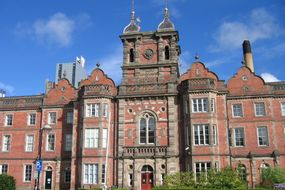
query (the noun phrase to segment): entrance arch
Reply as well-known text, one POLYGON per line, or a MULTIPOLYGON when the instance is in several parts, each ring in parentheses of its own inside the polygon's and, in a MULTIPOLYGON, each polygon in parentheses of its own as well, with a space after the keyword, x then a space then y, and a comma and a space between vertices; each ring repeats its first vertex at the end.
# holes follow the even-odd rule
POLYGON ((151 190, 151 189, 153 186, 153 168, 149 165, 145 165, 142 167, 141 174, 141 190, 151 190))

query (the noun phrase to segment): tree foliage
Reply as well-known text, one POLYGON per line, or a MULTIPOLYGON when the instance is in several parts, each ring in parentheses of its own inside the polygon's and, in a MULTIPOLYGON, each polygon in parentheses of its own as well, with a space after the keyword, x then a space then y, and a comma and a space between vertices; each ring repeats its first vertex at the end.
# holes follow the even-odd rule
POLYGON ((271 184, 285 183, 285 169, 282 169, 278 167, 273 167, 275 168, 270 168, 262 169, 262 182, 265 186, 265 184, 269 184, 273 185, 271 184))
POLYGON ((13 190, 17 189, 15 187, 15 181, 14 177, 4 174, 1 174, 0 177, 0 190, 13 190))

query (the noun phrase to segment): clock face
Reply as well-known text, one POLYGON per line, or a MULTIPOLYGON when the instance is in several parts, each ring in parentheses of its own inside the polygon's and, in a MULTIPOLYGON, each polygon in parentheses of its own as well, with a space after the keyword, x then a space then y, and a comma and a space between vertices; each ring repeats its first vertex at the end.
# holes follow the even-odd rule
POLYGON ((152 49, 147 49, 143 52, 145 53, 143 54, 145 58, 149 60, 153 57, 153 53, 154 53, 152 49))

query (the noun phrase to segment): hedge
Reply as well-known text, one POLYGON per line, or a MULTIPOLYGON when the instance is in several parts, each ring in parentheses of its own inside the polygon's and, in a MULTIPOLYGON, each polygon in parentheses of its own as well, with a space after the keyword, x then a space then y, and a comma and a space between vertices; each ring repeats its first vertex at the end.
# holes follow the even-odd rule
POLYGON ((0 190, 14 190, 16 189, 15 185, 16 183, 14 177, 4 174, 1 174, 0 177, 0 190))

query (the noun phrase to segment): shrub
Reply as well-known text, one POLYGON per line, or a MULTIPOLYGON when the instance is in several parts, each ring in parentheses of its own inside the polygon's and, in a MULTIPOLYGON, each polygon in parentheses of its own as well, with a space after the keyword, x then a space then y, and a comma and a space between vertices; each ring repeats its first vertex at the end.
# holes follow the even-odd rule
POLYGON ((266 187, 272 187, 273 184, 284 183, 285 183, 285 169, 282 169, 278 167, 274 167, 276 168, 270 168, 262 169, 262 185, 266 187))
POLYGON ((193 172, 180 172, 182 173, 178 173, 167 175, 164 180, 164 183, 166 187, 195 187, 195 183, 194 176, 193 172))
POLYGON ((15 181, 14 177, 4 174, 1 174, 0 177, 0 190, 13 190, 17 189, 15 187, 15 181))

